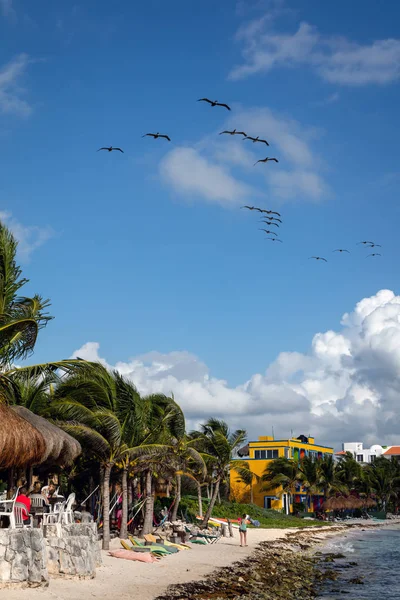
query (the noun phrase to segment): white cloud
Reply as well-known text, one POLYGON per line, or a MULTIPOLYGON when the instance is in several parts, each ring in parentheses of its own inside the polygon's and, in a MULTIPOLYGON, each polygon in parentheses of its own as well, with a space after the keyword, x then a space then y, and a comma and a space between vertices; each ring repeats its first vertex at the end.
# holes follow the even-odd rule
POLYGON ((316 129, 302 126, 294 120, 265 108, 253 108, 243 109, 237 107, 234 115, 228 117, 222 126, 222 130, 235 128, 254 136, 258 135, 269 142, 270 147, 244 139, 240 136, 218 135, 219 131, 200 140, 194 147, 177 147, 166 154, 160 165, 161 179, 179 193, 186 196, 191 195, 213 202, 234 206, 243 201, 249 202, 251 198, 267 199, 265 185, 274 196, 281 200, 302 199, 316 201, 324 197, 328 191, 328 187, 321 173, 322 165, 317 153, 313 149, 313 144, 320 134, 316 129), (279 158, 279 163, 260 164, 254 167, 254 162, 266 156, 279 158))
POLYGON ((54 235, 54 231, 50 227, 28 226, 24 225, 12 216, 12 214, 6 211, 0 211, 0 220, 11 230, 18 242, 18 255, 21 260, 28 261, 33 251, 41 246, 50 238, 54 235))
MULTIPOLYGON (((120 372, 134 382, 142 393, 162 392, 169 395, 171 391, 184 410, 191 427, 204 419, 214 416, 226 419, 231 427, 246 427, 251 438, 269 433, 273 425, 277 436, 284 437, 289 435, 292 428, 296 434, 312 434, 322 443, 339 447, 342 441, 363 441, 367 444, 378 443, 400 443, 400 297, 388 290, 381 290, 374 296, 361 300, 352 312, 344 315, 341 330, 317 333, 313 338, 309 353, 286 352, 279 355, 263 374, 255 374, 239 386, 233 387, 223 380, 211 376, 206 365, 189 352, 151 353, 114 365, 120 372)), ((99 360, 99 343, 90 342, 72 354, 91 360, 99 360)))
POLYGON ((251 190, 250 186, 238 181, 222 164, 215 164, 197 150, 189 147, 178 147, 169 152, 161 162, 160 171, 162 178, 177 191, 183 194, 191 194, 198 195, 209 201, 214 201, 226 204, 236 204, 248 196, 251 190))
POLYGON ((271 20, 262 18, 248 22, 237 31, 237 40, 244 44, 243 52, 244 64, 234 67, 229 76, 234 81, 257 73, 269 71, 274 68, 283 67, 289 68, 300 65, 308 65, 313 69, 326 81, 343 85, 359 86, 369 84, 386 84, 400 79, 400 39, 376 40, 369 44, 359 44, 341 37, 325 36, 307 22, 302 22, 295 33, 277 33, 268 28, 271 20))
POLYGON ((21 98, 24 91, 20 86, 19 83, 25 72, 30 61, 29 57, 26 53, 21 53, 0 69, 0 112, 7 114, 15 114, 21 116, 27 116, 32 113, 32 109, 28 102, 21 98))

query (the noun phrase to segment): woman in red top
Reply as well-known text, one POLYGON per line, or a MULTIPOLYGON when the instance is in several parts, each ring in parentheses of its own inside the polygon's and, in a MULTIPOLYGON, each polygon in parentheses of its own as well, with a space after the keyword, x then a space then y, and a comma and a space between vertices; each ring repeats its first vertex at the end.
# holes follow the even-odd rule
POLYGON ((19 491, 19 494, 16 499, 16 502, 24 504, 26 508, 26 514, 24 510, 22 517, 23 515, 23 520, 26 521, 30 519, 29 513, 31 508, 31 501, 29 497, 27 495, 27 488, 25 487, 21 487, 19 491))

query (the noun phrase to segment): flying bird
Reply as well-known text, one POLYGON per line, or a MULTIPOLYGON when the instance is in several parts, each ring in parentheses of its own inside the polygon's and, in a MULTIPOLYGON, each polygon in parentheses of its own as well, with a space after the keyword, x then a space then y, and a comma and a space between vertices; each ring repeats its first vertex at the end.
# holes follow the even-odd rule
POLYGON ((266 140, 262 139, 259 138, 259 136, 255 137, 245 135, 247 136, 243 139, 248 139, 252 141, 254 143, 259 142, 261 143, 265 143, 268 147, 269 145, 269 144, 266 140))
POLYGON ((373 246, 374 242, 368 241, 362 241, 360 242, 356 245, 364 244, 364 245, 368 244, 372 244, 373 246))
POLYGON ((103 147, 99 149, 98 150, 98 151, 102 150, 106 150, 110 152, 115 151, 120 151, 121 153, 125 153, 124 152, 121 148, 117 147, 113 147, 112 146, 108 147, 103 147))
POLYGON ((366 258, 370 256, 372 257, 379 256, 383 256, 379 253, 373 253, 369 255, 366 257, 366 258))
POLYGON ((317 256, 311 256, 313 257, 309 257, 309 259, 313 259, 320 260, 327 262, 328 262, 325 258, 317 256))
POLYGON ((219 106, 224 107, 228 110, 230 111, 231 109, 227 104, 223 103, 219 103, 217 100, 213 101, 212 101, 207 98, 203 98, 198 100, 199 101, 203 101, 208 103, 212 106, 211 107, 219 106))
POLYGON ((266 238, 266 239, 274 242, 278 241, 277 242, 283 243, 282 240, 281 240, 277 238, 266 238))
POLYGON ((259 230, 261 230, 267 233, 268 234, 272 234, 276 236, 277 236, 277 233, 274 231, 266 230, 262 228, 259 228, 259 230))
POLYGON ((262 209, 259 208, 254 206, 249 206, 245 205, 245 206, 240 207, 242 208, 246 208, 252 211, 252 210, 256 210, 260 212, 263 212, 262 209))
POLYGON ((279 218, 270 216, 269 215, 268 219, 273 221, 277 221, 281 223, 282 225, 282 222, 279 218))
POLYGON ((167 139, 170 143, 171 140, 169 136, 164 134, 160 134, 159 132, 155 133, 147 133, 141 137, 144 137, 149 136, 155 138, 153 139, 163 138, 167 139))
POLYGON ((337 249, 332 252, 340 252, 340 253, 344 252, 351 253, 346 249, 337 249))
POLYGON ((279 159, 273 158, 266 157, 265 159, 261 159, 256 162, 253 166, 261 162, 263 163, 267 163, 269 161, 275 161, 276 163, 280 162, 277 160, 279 159))
POLYGON ((370 248, 379 247, 383 247, 379 244, 376 244, 371 242, 369 246, 370 248))
POLYGON ((220 133, 219 135, 223 134, 236 135, 241 135, 245 136, 247 135, 246 133, 242 131, 238 131, 235 129, 231 131, 226 130, 221 132, 220 133))
POLYGON ((278 212, 269 210, 262 209, 261 211, 262 213, 271 214, 275 214, 279 216, 279 217, 282 215, 278 212))
POLYGON ((278 223, 276 223, 271 221, 265 220, 265 221, 263 220, 261 221, 269 226, 273 225, 277 227, 279 227, 278 223))

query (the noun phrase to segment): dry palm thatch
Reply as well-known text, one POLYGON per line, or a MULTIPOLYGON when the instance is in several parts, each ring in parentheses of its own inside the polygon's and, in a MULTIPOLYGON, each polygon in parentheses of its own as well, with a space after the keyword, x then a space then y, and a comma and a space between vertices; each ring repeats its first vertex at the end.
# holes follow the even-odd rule
POLYGON ((44 437, 41 432, 30 423, 0 401, 0 468, 5 469, 12 467, 26 467, 40 463, 46 454, 46 443, 44 437))
POLYGON ((351 509, 357 509, 361 508, 364 504, 362 500, 354 496, 350 496, 345 499, 346 508, 351 509))
POLYGON ((337 497, 333 497, 324 502, 323 506, 324 510, 332 511, 333 510, 340 510, 346 508, 347 508, 347 499, 341 496, 337 497))
POLYGON ((367 508, 371 508, 376 506, 377 504, 377 503, 374 499, 370 498, 366 498, 364 502, 364 506, 367 508))
POLYGON ((55 465, 65 466, 71 464, 81 452, 81 445, 77 440, 61 429, 46 419, 35 414, 23 406, 16 405, 11 407, 12 410, 36 428, 43 436, 45 441, 46 447, 45 455, 40 462, 55 465))

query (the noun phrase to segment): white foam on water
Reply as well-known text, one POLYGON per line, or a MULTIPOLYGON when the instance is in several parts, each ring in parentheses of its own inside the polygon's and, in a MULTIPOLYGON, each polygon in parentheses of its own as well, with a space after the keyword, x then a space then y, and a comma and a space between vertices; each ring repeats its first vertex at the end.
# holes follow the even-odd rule
POLYGON ((327 542, 324 546, 323 553, 335 553, 350 554, 355 552, 355 549, 352 543, 347 541, 341 540, 332 540, 327 542))

